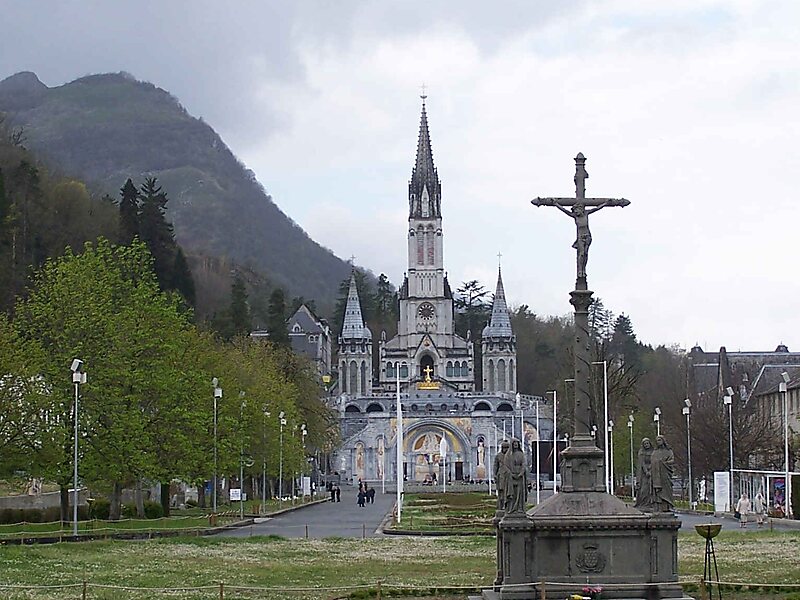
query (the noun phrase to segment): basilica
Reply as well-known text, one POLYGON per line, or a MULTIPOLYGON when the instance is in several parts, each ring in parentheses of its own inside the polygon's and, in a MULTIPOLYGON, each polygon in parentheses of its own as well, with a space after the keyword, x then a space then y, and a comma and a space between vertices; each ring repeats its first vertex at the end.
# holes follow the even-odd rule
MULTIPOLYGON (((338 340, 338 362, 337 405, 340 416, 342 444, 332 464, 344 480, 395 481, 398 476, 396 403, 400 398, 403 413, 402 472, 404 479, 419 482, 472 480, 483 481, 491 478, 491 460, 502 438, 524 438, 526 449, 538 448, 537 439, 552 441, 552 404, 547 405, 544 398, 517 393, 516 345, 500 269, 490 318, 480 336, 482 381, 476 381, 474 342, 469 331, 466 339, 456 334, 454 297, 444 267, 444 238, 441 183, 434 164, 425 101, 423 97, 416 158, 408 188, 407 272, 399 293, 399 322, 396 337, 387 340, 384 332, 377 341, 364 321, 354 275, 351 279, 342 328, 338 340), (378 352, 378 372, 373 372, 373 352, 378 352)), ((543 474, 547 471, 547 456, 539 456, 543 474)), ((529 451, 529 463, 533 467, 535 451, 529 451)))

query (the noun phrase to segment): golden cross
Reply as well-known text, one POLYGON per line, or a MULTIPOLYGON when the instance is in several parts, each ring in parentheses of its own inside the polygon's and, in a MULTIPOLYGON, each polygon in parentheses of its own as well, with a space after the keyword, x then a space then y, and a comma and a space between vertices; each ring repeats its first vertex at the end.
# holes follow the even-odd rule
POLYGON ((425 373, 426 377, 426 381, 430 382, 431 380, 431 373, 433 373, 433 369, 432 369, 429 364, 423 371, 425 373))

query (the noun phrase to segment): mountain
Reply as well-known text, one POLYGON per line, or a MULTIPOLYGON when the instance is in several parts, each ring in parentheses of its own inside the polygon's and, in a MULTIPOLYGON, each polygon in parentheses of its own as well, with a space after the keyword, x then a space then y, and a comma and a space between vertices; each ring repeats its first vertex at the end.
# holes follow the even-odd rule
POLYGON ((240 265, 267 277, 271 283, 285 288, 289 294, 314 299, 323 312, 333 307, 340 282, 349 276, 351 266, 314 241, 275 204, 251 171, 242 164, 209 125, 189 114, 169 92, 124 73, 91 75, 57 87, 46 87, 33 72, 21 72, 0 82, 0 113, 5 113, 8 124, 23 131, 25 145, 63 172, 82 178, 101 191, 118 199, 119 190, 129 176, 139 183, 147 176, 156 176, 169 197, 168 218, 172 220, 178 242, 193 259, 192 265, 203 264, 203 256, 224 260, 226 264, 240 265))

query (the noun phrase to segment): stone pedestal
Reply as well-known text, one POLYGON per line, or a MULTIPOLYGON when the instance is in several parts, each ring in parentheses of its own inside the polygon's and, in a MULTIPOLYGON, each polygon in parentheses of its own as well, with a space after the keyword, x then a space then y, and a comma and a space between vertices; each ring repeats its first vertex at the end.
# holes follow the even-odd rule
POLYGON ((542 597, 541 582, 545 582, 546 599, 562 600, 572 593, 580 593, 585 585, 602 586, 602 599, 635 599, 686 598, 678 582, 677 537, 680 522, 673 513, 644 513, 627 505, 617 498, 604 492, 602 451, 595 447, 591 436, 576 436, 572 446, 563 452, 564 461, 562 492, 544 501, 526 514, 506 514, 498 523, 498 580, 492 590, 486 590, 476 600, 518 600, 542 597))

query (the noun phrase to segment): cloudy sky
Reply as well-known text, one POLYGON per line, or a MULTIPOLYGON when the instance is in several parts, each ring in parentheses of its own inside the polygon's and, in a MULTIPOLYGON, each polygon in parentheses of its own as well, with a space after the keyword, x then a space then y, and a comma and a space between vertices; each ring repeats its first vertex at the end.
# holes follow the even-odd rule
POLYGON ((629 314, 641 341, 740 350, 771 350, 781 341, 800 352, 800 280, 796 277, 798 197, 800 122, 800 1, 629 0, 575 1, 344 2, 49 2, 0 0, 5 26, 0 37, 0 77, 31 69, 50 87, 89 73, 123 70, 173 92, 194 116, 203 116, 259 178, 281 208, 321 243, 399 284, 404 273, 407 189, 418 133, 421 84, 426 84, 434 158, 442 180, 446 264, 452 284, 475 278, 493 289, 500 252, 507 294, 512 304, 527 304, 540 315, 566 315, 574 277, 574 225, 557 210, 531 207, 534 196, 573 195, 574 156, 580 151, 588 157, 588 195, 630 198, 627 209, 607 208, 591 217, 590 286, 611 310, 629 314))

